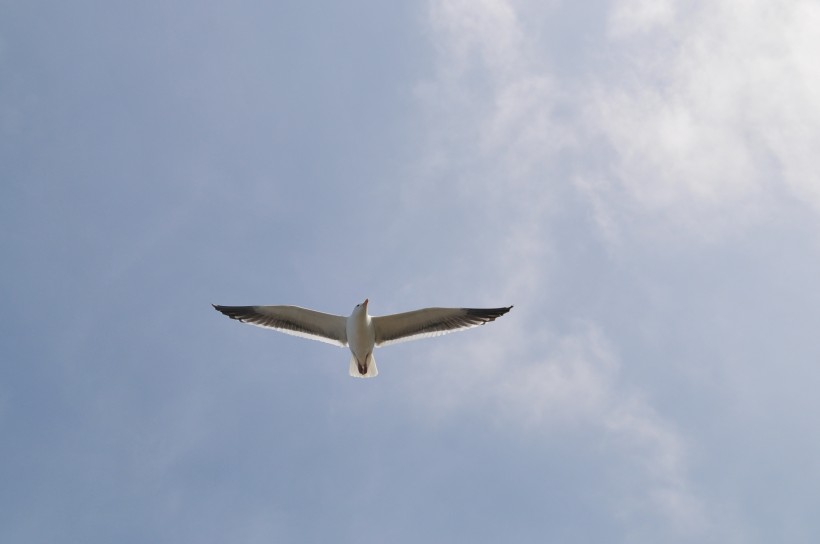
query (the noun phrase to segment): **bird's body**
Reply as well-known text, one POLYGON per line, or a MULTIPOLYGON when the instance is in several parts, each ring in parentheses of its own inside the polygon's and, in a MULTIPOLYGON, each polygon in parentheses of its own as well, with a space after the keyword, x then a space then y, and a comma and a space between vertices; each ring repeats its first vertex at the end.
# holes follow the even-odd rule
POLYGON ((434 336, 485 324, 508 312, 512 307, 489 309, 451 308, 429 308, 384 316, 370 316, 367 311, 368 299, 357 305, 348 318, 293 306, 223 306, 213 305, 215 309, 233 319, 286 333, 347 347, 351 350, 350 375, 356 377, 375 377, 378 373, 373 352, 376 347, 423 337, 434 336))
POLYGON ((352 355, 350 362, 350 375, 373 377, 378 373, 373 355, 375 347, 375 329, 373 321, 367 312, 367 301, 364 303, 356 306, 346 322, 346 331, 348 346, 352 355))

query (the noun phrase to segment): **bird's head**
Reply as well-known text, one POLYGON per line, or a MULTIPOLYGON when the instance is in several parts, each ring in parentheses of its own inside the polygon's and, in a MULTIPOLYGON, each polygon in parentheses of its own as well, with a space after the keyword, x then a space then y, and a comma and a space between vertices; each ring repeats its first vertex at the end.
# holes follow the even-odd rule
POLYGON ((361 303, 356 305, 354 309, 354 313, 363 312, 367 312, 368 299, 366 299, 361 303))

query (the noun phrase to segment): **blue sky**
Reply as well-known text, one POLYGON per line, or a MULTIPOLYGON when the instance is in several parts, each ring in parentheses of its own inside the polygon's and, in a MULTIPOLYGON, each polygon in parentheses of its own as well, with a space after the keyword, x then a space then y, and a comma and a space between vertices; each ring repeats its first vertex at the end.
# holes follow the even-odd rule
POLYGON ((583 3, 439 0, 413 3, 117 2, 43 2, 0 4, 0 238, 3 312, 0 375, 0 539, 4 542, 736 542, 816 542, 820 478, 817 385, 820 381, 820 228, 820 131, 819 6, 811 0, 694 2, 615 0, 583 3), (351 380, 345 350, 230 322, 209 304, 294 304, 345 315, 366 296, 375 315, 433 306, 516 307, 489 327, 379 350, 377 380, 351 380))

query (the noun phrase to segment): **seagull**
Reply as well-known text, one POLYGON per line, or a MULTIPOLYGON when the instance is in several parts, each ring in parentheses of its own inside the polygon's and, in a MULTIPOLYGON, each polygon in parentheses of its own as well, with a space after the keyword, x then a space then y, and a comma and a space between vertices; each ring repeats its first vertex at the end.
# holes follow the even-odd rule
POLYGON ((349 348, 352 354, 349 365, 350 376, 364 378, 375 377, 378 373, 373 352, 374 348, 420 338, 437 336, 486 324, 507 313, 513 306, 490 309, 458 308, 426 308, 408 312, 382 316, 369 316, 368 311, 368 298, 356 305, 349 317, 325 313, 300 307, 283 305, 265 306, 228 306, 212 305, 216 310, 233 319, 260 327, 272 329, 285 333, 349 348))

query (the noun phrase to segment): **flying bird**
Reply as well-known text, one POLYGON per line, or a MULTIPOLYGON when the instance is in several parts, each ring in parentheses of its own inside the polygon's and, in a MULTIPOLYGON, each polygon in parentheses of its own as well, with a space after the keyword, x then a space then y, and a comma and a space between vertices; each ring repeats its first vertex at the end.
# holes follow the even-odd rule
POLYGON ((349 317, 320 312, 295 306, 228 306, 212 305, 215 309, 229 317, 238 321, 344 347, 349 347, 351 354, 349 372, 352 377, 375 377, 378 372, 373 354, 374 348, 419 338, 435 336, 486 324, 507 313, 513 306, 490 309, 456 308, 426 308, 403 313, 381 316, 370 316, 367 311, 368 299, 356 305, 349 317))

